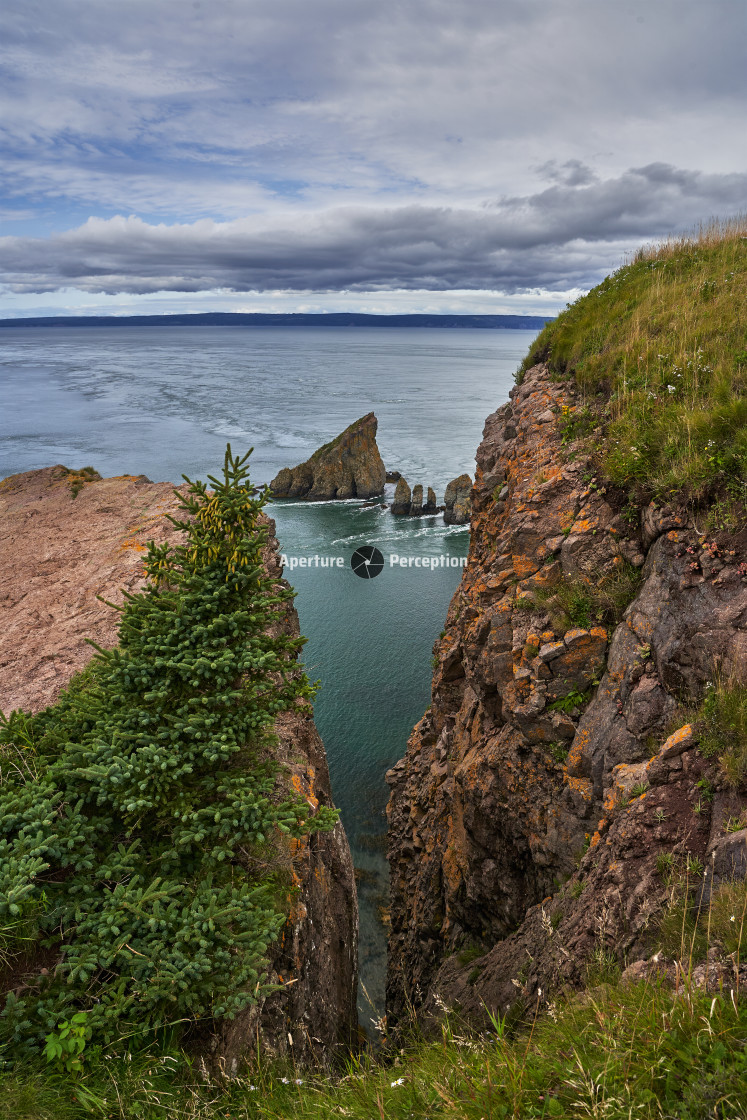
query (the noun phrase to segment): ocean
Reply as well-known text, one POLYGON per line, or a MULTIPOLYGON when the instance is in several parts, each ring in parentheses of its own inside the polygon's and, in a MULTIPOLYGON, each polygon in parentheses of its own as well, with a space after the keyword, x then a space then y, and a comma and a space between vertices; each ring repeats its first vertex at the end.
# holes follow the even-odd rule
MULTIPOLYGON (((296 465, 362 415, 374 410, 379 422, 377 442, 388 470, 399 470, 411 485, 433 486, 441 503, 447 481, 464 472, 474 475, 474 458, 486 416, 507 399, 514 372, 538 332, 519 330, 400 328, 107 327, 95 328, 31 328, 0 331, 0 477, 58 463, 74 468, 91 465, 103 475, 144 474, 156 481, 203 477, 220 469, 227 440, 237 452, 252 448, 252 481, 268 483, 281 467, 296 465)), ((328 754, 334 796, 351 844, 358 878, 361 926, 362 1023, 383 1013, 387 901, 385 846, 386 772, 404 753, 409 732, 429 704, 432 645, 439 634, 469 546, 468 528, 444 526, 442 516, 397 520, 379 503, 346 502, 308 503, 288 501, 271 505, 282 552, 291 560, 306 559, 286 572, 296 590, 308 676, 320 682, 314 714, 328 754), (355 548, 368 544, 381 550, 385 567, 375 579, 358 579, 349 564, 355 548)))

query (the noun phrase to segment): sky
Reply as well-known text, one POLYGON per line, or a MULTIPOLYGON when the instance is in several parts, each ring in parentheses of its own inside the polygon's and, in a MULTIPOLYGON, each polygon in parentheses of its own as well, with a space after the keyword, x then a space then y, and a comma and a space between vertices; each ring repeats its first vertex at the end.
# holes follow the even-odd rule
POLYGON ((693 229, 699 222, 747 212, 747 4, 740 0, 310 0, 5 0, 0 19, 0 316, 237 311, 335 311, 553 314, 621 264, 641 244, 693 229))

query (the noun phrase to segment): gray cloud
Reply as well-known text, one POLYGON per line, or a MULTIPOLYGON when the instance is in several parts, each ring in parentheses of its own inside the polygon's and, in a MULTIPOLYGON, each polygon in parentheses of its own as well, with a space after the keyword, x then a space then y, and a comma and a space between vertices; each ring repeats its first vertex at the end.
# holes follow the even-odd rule
POLYGON ((7 237, 0 239, 0 259, 4 280, 14 292, 46 292, 70 285, 92 293, 223 290, 374 291, 385 289, 481 289, 521 292, 534 288, 557 290, 588 286, 598 280, 627 248, 715 212, 734 212, 747 207, 747 174, 712 175, 654 163, 586 186, 554 185, 534 195, 509 197, 474 209, 413 205, 387 208, 341 207, 302 216, 290 215, 284 224, 248 219, 219 223, 204 219, 191 224, 151 225, 136 217, 90 220, 78 228, 49 238, 7 237))
POLYGON ((0 199, 9 236, 2 241, 2 276, 15 292, 49 291, 70 284, 91 292, 201 291, 208 289, 370 290, 461 287, 515 292, 541 287, 555 290, 592 283, 637 242, 745 208, 745 154, 739 142, 745 114, 747 31, 743 0, 459 0, 272 0, 128 0, 102 8, 99 0, 8 0, 1 13, 0 137, 6 156, 0 168, 0 199))

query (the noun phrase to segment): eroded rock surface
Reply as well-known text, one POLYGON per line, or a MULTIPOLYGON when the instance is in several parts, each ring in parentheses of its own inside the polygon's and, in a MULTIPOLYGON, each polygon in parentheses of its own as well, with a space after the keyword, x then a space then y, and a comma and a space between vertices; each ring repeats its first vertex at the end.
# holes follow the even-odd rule
POLYGON ((396 516, 409 516, 410 512, 412 497, 411 488, 404 477, 400 477, 396 485, 394 497, 391 508, 391 513, 396 516))
POLYGON ((666 740, 683 695, 698 700, 716 664, 747 680, 747 586, 740 570, 745 542, 707 548, 684 510, 647 508, 636 532, 621 515, 621 500, 599 488, 580 445, 562 445, 558 417, 576 404, 568 385, 551 381, 544 366, 535 366, 511 395, 512 401, 488 417, 477 457, 468 566, 448 611, 445 635, 435 643, 432 706, 411 734, 406 756, 390 772, 391 937, 387 993, 389 1015, 396 1022, 410 1005, 436 1014, 441 999, 477 1018, 564 983, 581 984, 596 954, 610 953, 622 964, 645 957, 649 925, 665 901, 666 887, 656 865, 660 852, 707 863, 723 835, 723 822, 747 802, 720 788, 715 767, 701 756, 690 731, 666 740), (562 624, 548 602, 557 587, 630 577, 631 569, 642 572, 642 583, 616 628, 562 624), (703 780, 716 791, 713 801, 699 795, 703 780))
POLYGON ((449 524, 463 525, 469 523, 470 519, 472 481, 469 475, 463 474, 450 481, 446 488, 444 500, 444 523, 449 524))
MULTIPOLYGON (((0 569, 3 575, 0 593, 3 639, 0 651, 0 708, 36 711, 53 702, 74 673, 84 667, 94 652, 86 637, 105 647, 116 643, 118 614, 99 597, 121 603, 123 590, 134 593, 143 583, 142 559, 149 540, 172 541, 180 535, 164 516, 180 511, 172 485, 129 476, 86 482, 73 500, 70 471, 57 467, 15 475, 0 482, 0 569)), ((356 1036, 357 952, 358 919, 352 861, 342 825, 296 844, 286 857, 296 889, 290 899, 290 917, 271 955, 268 979, 284 988, 203 1040, 206 1055, 230 1071, 241 1058, 263 1049, 275 1054, 289 1054, 297 1061, 326 1061, 356 1036)), ((294 790, 315 806, 332 804, 326 755, 309 705, 277 720, 278 751, 294 790)), ((270 573, 282 578, 273 522, 269 520, 270 538, 264 559, 270 573)), ((282 629, 297 635, 300 627, 295 609, 290 605, 282 629)))
POLYGON ((333 440, 320 448, 305 462, 293 468, 283 468, 270 484, 274 497, 313 500, 368 498, 382 495, 386 479, 386 470, 376 442, 377 419, 372 412, 352 424, 333 440))

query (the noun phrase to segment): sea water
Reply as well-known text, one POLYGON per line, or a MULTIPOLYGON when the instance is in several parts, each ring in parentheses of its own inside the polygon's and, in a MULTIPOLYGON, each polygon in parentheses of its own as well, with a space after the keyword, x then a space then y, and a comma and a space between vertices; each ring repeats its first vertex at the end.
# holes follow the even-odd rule
MULTIPOLYGON (((402 472, 411 485, 433 486, 441 503, 446 482, 462 472, 474 474, 474 458, 486 416, 507 399, 514 372, 537 332, 460 329, 166 327, 20 328, 0 330, 0 476, 62 463, 73 469, 92 464, 103 476, 142 473, 157 481, 202 478, 220 469, 227 440, 238 453, 252 447, 252 481, 268 483, 281 467, 296 465, 362 415, 374 410, 379 422, 377 441, 388 469, 402 472)), ((361 977, 371 1003, 361 994, 360 1007, 364 1023, 383 1012, 387 905, 385 846, 386 770, 403 756, 410 731, 429 704, 432 646, 438 637, 468 549, 469 529, 445 526, 441 516, 396 520, 381 502, 286 502, 271 507, 282 552, 288 557, 302 632, 309 639, 303 654, 309 677, 320 682, 314 714, 328 754, 334 796, 350 841, 357 873, 361 914, 361 977), (358 578, 349 564, 354 551, 365 544, 380 549, 385 565, 375 579, 358 578)))

